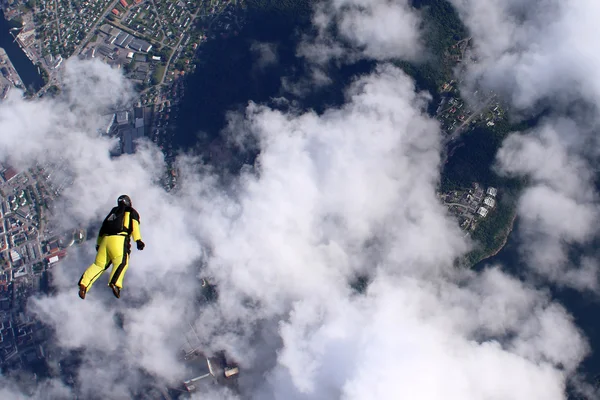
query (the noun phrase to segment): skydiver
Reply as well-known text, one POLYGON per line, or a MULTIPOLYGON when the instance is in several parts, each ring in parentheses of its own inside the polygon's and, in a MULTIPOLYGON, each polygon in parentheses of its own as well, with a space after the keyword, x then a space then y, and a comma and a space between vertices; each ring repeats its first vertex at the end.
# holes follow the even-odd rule
POLYGON ((120 298, 120 294, 123 284, 123 279, 129 265, 129 255, 131 251, 130 237, 134 239, 138 250, 144 250, 145 244, 141 239, 139 214, 132 206, 131 199, 126 195, 120 195, 117 200, 117 207, 113 207, 104 220, 98 235, 96 247, 97 254, 94 263, 88 267, 79 280, 79 298, 85 299, 86 294, 93 284, 112 264, 113 266, 109 279, 109 284, 116 298, 120 298))

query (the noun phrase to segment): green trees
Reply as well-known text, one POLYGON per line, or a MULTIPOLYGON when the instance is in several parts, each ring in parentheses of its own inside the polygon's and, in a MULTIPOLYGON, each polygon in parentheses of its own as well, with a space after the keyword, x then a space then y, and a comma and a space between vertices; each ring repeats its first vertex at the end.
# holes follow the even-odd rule
POLYGON ((249 9, 259 9, 265 11, 280 13, 290 13, 294 14, 299 13, 310 13, 314 4, 318 1, 316 0, 248 0, 247 4, 249 9))

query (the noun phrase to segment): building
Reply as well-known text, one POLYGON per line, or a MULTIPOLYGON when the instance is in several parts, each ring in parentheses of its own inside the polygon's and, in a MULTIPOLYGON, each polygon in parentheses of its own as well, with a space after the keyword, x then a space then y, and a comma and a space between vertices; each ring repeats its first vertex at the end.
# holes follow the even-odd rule
POLYGON ((114 59, 114 53, 113 49, 108 46, 104 45, 99 45, 97 48, 98 53, 102 55, 103 56, 113 59, 114 59))
POLYGON ((10 256, 11 260, 13 263, 21 259, 21 257, 19 253, 15 250, 14 249, 10 251, 10 256))
POLYGON ((488 210, 484 207, 480 207, 477 212, 481 217, 485 217, 488 213, 488 210))
POLYGON ((495 197, 497 193, 497 189, 493 187, 489 187, 487 190, 487 195, 492 196, 490 197, 495 197))
POLYGON ((128 117, 128 111, 120 111, 116 113, 116 121, 118 125, 121 125, 126 124, 129 122, 128 117))
POLYGON ((114 7, 111 11, 115 16, 119 16, 120 12, 115 8, 114 7))
POLYGON ((491 197, 486 197, 484 200, 484 204, 490 208, 494 208, 495 204, 495 200, 491 197))
POLYGON ((100 27, 100 31, 110 37, 115 36, 117 36, 121 30, 108 24, 105 24, 100 27))
POLYGON ((131 49, 138 51, 145 52, 147 52, 146 53, 150 51, 152 47, 152 45, 145 41, 140 39, 134 38, 135 39, 131 40, 127 46, 131 49))
POLYGON ((16 270, 13 270, 13 278, 17 279, 27 275, 27 270, 25 266, 23 266, 16 270))
POLYGON ((222 385, 234 389, 237 387, 237 381, 240 371, 238 366, 233 363, 228 362, 223 352, 221 352, 211 357, 207 357, 196 350, 186 355, 184 359, 187 368, 192 372, 194 377, 183 382, 185 389, 189 392, 201 392, 212 385, 222 385))
POLYGON ((9 181, 17 175, 17 172, 11 167, 10 167, 6 169, 3 174, 4 179, 7 183, 9 181))
POLYGON ((121 31, 119 31, 118 35, 114 37, 114 38, 111 43, 113 43, 121 47, 125 47, 127 46, 129 42, 133 40, 133 36, 132 36, 125 32, 121 31))

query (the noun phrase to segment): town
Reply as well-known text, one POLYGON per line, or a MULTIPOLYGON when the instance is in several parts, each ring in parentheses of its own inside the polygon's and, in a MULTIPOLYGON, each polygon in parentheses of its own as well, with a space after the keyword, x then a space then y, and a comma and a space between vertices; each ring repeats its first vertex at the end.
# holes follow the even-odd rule
POLYGON ((79 228, 58 233, 46 223, 45 210, 52 207, 52 202, 67 182, 58 183, 52 177, 55 169, 48 165, 39 165, 28 171, 18 171, 9 166, 0 166, 0 194, 2 198, 0 202, 0 327, 0 365, 9 365, 13 368, 17 368, 38 358, 44 358, 44 345, 46 334, 44 328, 25 314, 27 298, 32 294, 44 290, 47 280, 47 273, 65 256, 67 247, 82 244, 86 239, 86 231, 79 228))
MULTIPOLYGON (((122 70, 135 86, 139 96, 130 108, 116 111, 127 113, 127 122, 122 120, 113 126, 127 129, 108 130, 105 134, 119 137, 121 144, 121 152, 128 153, 135 151, 135 139, 141 135, 148 137, 162 149, 168 161, 173 159, 172 137, 173 133, 172 116, 177 114, 179 102, 184 94, 183 77, 195 70, 194 60, 201 44, 216 34, 224 35, 231 31, 234 35, 243 27, 244 19, 237 16, 236 10, 244 6, 243 0, 205 0, 199 1, 159 0, 90 0, 82 2, 73 0, 0 0, 6 18, 22 21, 22 27, 16 30, 15 40, 33 63, 40 68, 45 83, 35 96, 53 95, 60 91, 59 73, 64 59, 75 56, 84 59, 98 59, 114 68, 122 70), (141 131, 140 118, 145 122, 141 131)), ((7 72, 7 76, 11 76, 21 84, 17 75, 7 72)))
MULTIPOLYGON (((18 21, 21 27, 11 29, 11 33, 21 49, 41 73, 45 84, 36 92, 25 95, 41 97, 57 95, 61 90, 60 72, 67 58, 96 59, 122 71, 134 85, 139 97, 131 104, 103 116, 97 130, 100 134, 118 138, 120 146, 113 150, 112 156, 135 153, 137 138, 147 137, 160 147, 168 161, 173 159, 174 116, 184 93, 183 77, 195 70, 194 61, 202 44, 215 35, 237 34, 245 22, 235 11, 244 5, 243 0, 214 0, 192 1, 168 0, 0 0, 0 6, 7 20, 18 21)), ((0 297, 0 368, 4 371, 18 371, 56 358, 53 349, 46 348, 50 332, 27 313, 27 300, 31 295, 48 290, 50 273, 66 255, 67 248, 84 243, 88 237, 86 230, 77 228, 62 231, 52 224, 50 217, 57 197, 72 182, 63 165, 39 164, 28 170, 19 170, 9 165, 0 165, 0 297)), ((149 390, 148 398, 175 398, 180 393, 198 391, 203 385, 220 384, 234 387, 239 369, 222 354, 208 357, 195 348, 182 348, 182 362, 195 365, 198 373, 175 388, 155 387, 149 390)), ((24 83, 4 50, 0 48, 0 103, 14 87, 26 91, 24 83)), ((167 189, 177 180, 171 168, 163 183, 167 189)), ((67 383, 75 379, 68 368, 61 368, 60 373, 67 383)))

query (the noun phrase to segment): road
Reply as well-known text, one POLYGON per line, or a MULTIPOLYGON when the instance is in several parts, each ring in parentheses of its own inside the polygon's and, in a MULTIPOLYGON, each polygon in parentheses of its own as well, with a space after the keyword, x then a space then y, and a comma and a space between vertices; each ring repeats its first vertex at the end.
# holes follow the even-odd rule
MULTIPOLYGON (((84 38, 80 43, 74 50, 72 56, 76 56, 79 55, 84 46, 89 42, 95 33, 98 26, 105 18, 108 13, 115 7, 119 0, 114 0, 104 11, 97 20, 92 26, 84 38)), ((50 87, 54 85, 58 86, 59 82, 57 70, 48 69, 49 76, 48 83, 38 90, 37 97, 41 97, 46 91, 50 87)), ((60 28, 58 31, 60 35, 60 28)))
POLYGON ((165 77, 166 77, 172 57, 177 51, 183 39, 188 31, 193 25, 196 18, 199 12, 200 8, 198 8, 191 18, 191 21, 187 29, 185 29, 176 45, 173 48, 173 50, 170 55, 169 58, 166 63, 165 71, 161 80, 160 85, 161 86, 163 85, 165 77))
POLYGON ((485 101, 483 105, 474 112, 464 121, 449 135, 444 138, 442 142, 441 165, 443 165, 447 162, 449 145, 458 138, 459 138, 462 133, 463 129, 469 125, 471 121, 481 115, 482 112, 490 106, 491 102, 495 99, 496 95, 492 95, 485 101))
POLYGON ((443 203, 447 206, 456 206, 461 207, 467 209, 469 209, 469 207, 463 204, 459 203, 443 203))
POLYGON ((107 7, 94 24, 89 30, 85 37, 75 49, 73 53, 73 56, 79 55, 84 46, 86 45, 93 36, 99 24, 104 21, 105 18, 116 5, 120 0, 115 0, 107 7))
POLYGON ((468 126, 471 121, 481 115, 484 110, 489 107, 491 103, 494 99, 496 95, 492 95, 486 100, 482 106, 481 106, 466 119, 449 135, 445 138, 444 142, 444 146, 447 146, 451 142, 458 138, 461 134, 463 129, 468 126))

